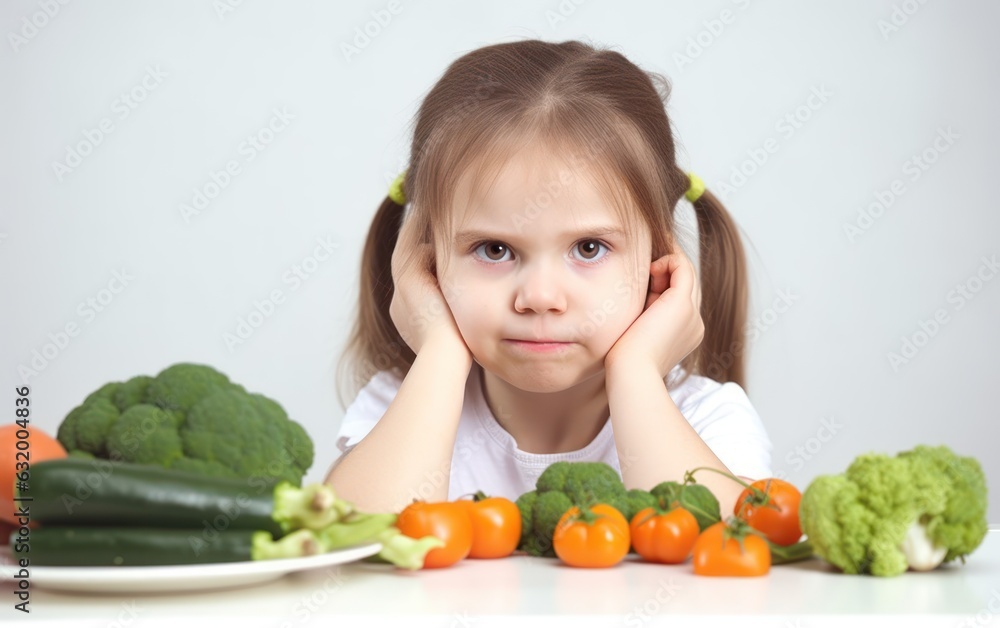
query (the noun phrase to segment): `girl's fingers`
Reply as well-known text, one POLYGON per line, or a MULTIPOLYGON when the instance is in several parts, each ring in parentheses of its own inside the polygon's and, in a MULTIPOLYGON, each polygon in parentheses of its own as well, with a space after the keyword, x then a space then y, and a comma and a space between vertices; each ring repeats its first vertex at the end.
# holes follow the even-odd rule
POLYGON ((684 294, 692 294, 694 287, 693 269, 686 256, 679 252, 662 257, 654 262, 657 278, 656 285, 662 288, 656 291, 661 293, 668 288, 675 288, 684 294))
POLYGON ((693 264, 678 248, 676 253, 664 256, 656 260, 651 264, 649 293, 653 300, 669 288, 676 288, 681 294, 690 294, 696 311, 700 311, 701 301, 701 285, 696 275, 693 264))

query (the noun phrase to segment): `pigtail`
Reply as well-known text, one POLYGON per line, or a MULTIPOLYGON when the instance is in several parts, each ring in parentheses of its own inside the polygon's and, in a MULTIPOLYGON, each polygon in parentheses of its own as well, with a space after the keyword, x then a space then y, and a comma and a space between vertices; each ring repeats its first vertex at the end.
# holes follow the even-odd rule
MULTIPOLYGON (((345 398, 352 399, 374 374, 383 370, 394 370, 400 378, 405 377, 416 356, 402 338, 391 319, 389 310, 394 290, 391 267, 391 260, 404 215, 404 207, 386 196, 373 218, 362 253, 358 305, 352 329, 338 365, 338 381, 343 382, 346 372, 349 379, 349 391, 345 398)), ((338 385, 338 398, 343 408, 347 407, 342 387, 338 385)))
POLYGON ((699 238, 699 268, 702 291, 701 313, 705 326, 705 334, 701 345, 691 356, 699 373, 721 382, 735 382, 745 389, 745 330, 748 306, 748 284, 745 253, 737 225, 721 202, 707 189, 693 204, 698 224, 699 238))

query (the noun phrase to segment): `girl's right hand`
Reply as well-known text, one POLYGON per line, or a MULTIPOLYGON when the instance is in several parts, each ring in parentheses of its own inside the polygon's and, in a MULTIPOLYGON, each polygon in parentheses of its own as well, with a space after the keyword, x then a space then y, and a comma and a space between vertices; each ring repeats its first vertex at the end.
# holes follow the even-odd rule
POLYGON ((431 244, 423 242, 413 225, 414 220, 405 219, 392 255, 391 265, 394 290, 390 306, 390 316, 402 338, 416 355, 430 338, 444 337, 448 342, 456 342, 468 351, 467 347, 444 297, 433 268, 434 264, 434 250, 431 244))

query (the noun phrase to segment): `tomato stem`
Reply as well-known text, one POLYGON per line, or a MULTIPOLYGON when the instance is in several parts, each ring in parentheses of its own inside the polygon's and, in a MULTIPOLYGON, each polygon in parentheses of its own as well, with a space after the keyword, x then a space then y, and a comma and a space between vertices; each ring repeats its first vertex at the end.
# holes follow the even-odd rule
MULTIPOLYGON (((751 491, 751 494, 759 501, 759 505, 765 505, 770 502, 768 493, 747 483, 743 480, 733 474, 722 471, 713 467, 696 467, 698 468, 686 471, 684 478, 684 484, 696 483, 694 473, 701 470, 709 470, 731 479, 751 491)), ((746 500, 741 506, 740 511, 747 504, 746 500)))

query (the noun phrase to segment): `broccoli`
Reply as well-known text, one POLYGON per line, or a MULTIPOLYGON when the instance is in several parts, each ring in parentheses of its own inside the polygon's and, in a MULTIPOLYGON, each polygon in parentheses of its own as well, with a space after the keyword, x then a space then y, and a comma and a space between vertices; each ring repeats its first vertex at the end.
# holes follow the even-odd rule
POLYGON ((536 490, 521 495, 516 502, 522 515, 522 536, 518 548, 534 556, 556 557, 551 541, 560 516, 573 506, 585 507, 601 501, 617 508, 629 521, 637 510, 631 509, 645 501, 628 492, 617 472, 608 464, 601 462, 572 462, 561 461, 549 465, 536 481, 536 490))
POLYGON ((958 456, 946 446, 931 447, 922 445, 893 457, 874 453, 864 454, 855 459, 843 474, 818 476, 805 490, 800 503, 800 523, 818 555, 846 573, 893 577, 909 569, 928 570, 959 557, 963 561, 982 542, 987 531, 987 496, 984 472, 975 458, 958 456))
POLYGON ((290 419, 279 403, 260 394, 250 393, 210 366, 190 363, 178 363, 166 368, 154 377, 140 375, 123 382, 110 382, 88 395, 83 402, 68 413, 58 428, 57 438, 70 454, 153 465, 218 477, 257 479, 264 485, 285 481, 301 486, 302 478, 314 460, 314 445, 304 428, 290 419))

